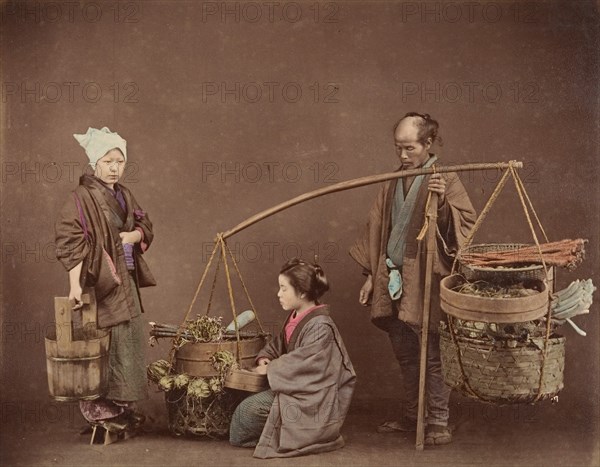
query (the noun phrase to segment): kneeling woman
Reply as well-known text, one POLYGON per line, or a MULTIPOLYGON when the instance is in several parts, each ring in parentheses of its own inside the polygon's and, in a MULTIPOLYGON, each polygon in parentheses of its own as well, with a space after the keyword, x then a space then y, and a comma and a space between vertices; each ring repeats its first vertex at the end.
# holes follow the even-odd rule
POLYGON ((267 375, 270 389, 247 398, 236 408, 231 424, 230 441, 234 446, 255 447, 254 458, 290 457, 334 450, 342 447, 344 443, 340 431, 349 407, 354 388, 356 376, 338 329, 329 315, 328 305, 318 303, 319 298, 330 288, 321 266, 294 259, 284 265, 280 272, 278 297, 282 308, 290 313, 279 336, 262 349, 257 358, 257 372, 267 375))

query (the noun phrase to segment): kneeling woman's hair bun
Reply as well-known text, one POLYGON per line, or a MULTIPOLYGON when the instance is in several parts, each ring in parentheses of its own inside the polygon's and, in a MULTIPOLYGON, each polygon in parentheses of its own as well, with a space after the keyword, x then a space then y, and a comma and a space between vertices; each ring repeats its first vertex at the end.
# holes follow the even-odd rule
POLYGON ((328 281, 322 268, 317 263, 311 264, 297 258, 293 258, 284 264, 279 273, 287 277, 290 283, 298 293, 305 294, 307 299, 311 301, 317 301, 323 294, 329 290, 329 286, 328 281))

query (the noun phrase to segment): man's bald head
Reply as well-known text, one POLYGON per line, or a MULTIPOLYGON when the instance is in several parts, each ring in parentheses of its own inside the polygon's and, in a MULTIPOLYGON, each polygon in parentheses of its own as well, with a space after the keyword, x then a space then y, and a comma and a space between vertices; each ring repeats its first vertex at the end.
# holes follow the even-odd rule
POLYGON ((424 145, 428 143, 432 144, 435 140, 442 141, 438 136, 438 130, 439 126, 438 122, 429 116, 429 114, 421 114, 414 112, 409 112, 397 122, 394 128, 394 135, 398 134, 398 131, 409 126, 414 126, 417 130, 417 140, 424 145))

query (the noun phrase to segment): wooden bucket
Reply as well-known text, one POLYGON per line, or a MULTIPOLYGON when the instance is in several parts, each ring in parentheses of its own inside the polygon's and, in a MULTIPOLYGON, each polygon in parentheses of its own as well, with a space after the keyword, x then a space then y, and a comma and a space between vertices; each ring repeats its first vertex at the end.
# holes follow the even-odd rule
POLYGON ((249 367, 254 366, 256 357, 265 344, 265 337, 259 334, 258 336, 241 339, 239 343, 239 348, 240 354, 238 359, 238 346, 236 340, 229 340, 221 342, 193 343, 188 343, 177 349, 175 357, 175 373, 184 373, 191 376, 204 377, 218 376, 218 372, 211 364, 210 359, 215 352, 220 351, 228 351, 232 353, 240 363, 241 367, 249 367))
POLYGON ((548 310, 549 300, 546 283, 540 280, 530 280, 540 292, 536 294, 524 297, 506 298, 484 297, 460 293, 452 289, 464 282, 464 277, 455 274, 442 279, 440 286, 440 307, 444 312, 460 319, 490 323, 513 323, 531 321, 545 316, 548 310))
POLYGON ((228 388, 240 390, 255 393, 263 391, 269 388, 268 383, 267 375, 259 374, 253 371, 242 369, 233 369, 224 380, 224 386, 228 388))
POLYGON ((58 401, 95 400, 107 393, 107 380, 110 334, 97 328, 96 319, 96 303, 93 294, 84 294, 82 298, 84 305, 81 311, 82 317, 82 328, 73 328, 73 314, 80 311, 73 312, 72 307, 67 297, 55 297, 55 329, 50 330, 46 336, 45 341, 49 393, 51 397, 58 401))

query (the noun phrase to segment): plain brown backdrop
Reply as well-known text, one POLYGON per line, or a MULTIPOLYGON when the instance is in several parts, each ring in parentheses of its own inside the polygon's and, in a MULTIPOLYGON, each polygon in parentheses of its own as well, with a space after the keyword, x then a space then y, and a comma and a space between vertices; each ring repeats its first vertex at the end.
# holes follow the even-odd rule
MULTIPOLYGON (((416 2, 283 2, 275 4, 227 2, 135 1, 130 2, 6 2, 1 5, 2 100, 1 151, 2 279, 1 400, 47 400, 43 333, 53 320, 53 296, 67 294, 67 275, 53 255, 53 223, 60 206, 66 202, 87 159, 71 134, 105 126, 127 138, 129 163, 125 181, 154 221, 156 238, 146 257, 160 285, 142 292, 147 321, 178 323, 184 318, 217 234, 272 205, 331 183, 396 169, 392 124, 407 111, 428 112, 441 123, 442 163, 524 161, 522 178, 550 239, 589 238, 586 261, 574 272, 559 271, 558 286, 591 277, 599 284, 598 265, 598 14, 595 2, 481 2, 471 11, 466 3, 416 2)), ((284 317, 275 298, 279 265, 297 252, 310 260, 316 252, 333 286, 327 298, 358 372, 357 400, 397 396, 400 377, 386 336, 369 323, 367 311, 356 303, 363 276, 347 252, 363 225, 378 186, 370 186, 313 200, 278 214, 229 238, 230 247, 239 253, 240 267, 261 318, 272 329, 277 329, 284 317)), ((559 401, 573 417, 589 416, 598 427, 598 304, 588 314, 575 319, 589 334, 584 339, 565 326, 567 341, 565 385, 559 401)), ((508 185, 476 239, 482 242, 532 241, 513 186, 508 185)), ((461 176, 478 212, 499 180, 496 171, 461 176)), ((222 279, 213 313, 231 319, 222 279)), ((166 356, 170 346, 165 342, 148 350, 148 361, 166 356)), ((204 312, 206 289, 193 313, 204 312)), ((247 307, 239 293, 238 310, 247 307)))

